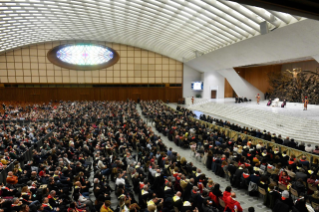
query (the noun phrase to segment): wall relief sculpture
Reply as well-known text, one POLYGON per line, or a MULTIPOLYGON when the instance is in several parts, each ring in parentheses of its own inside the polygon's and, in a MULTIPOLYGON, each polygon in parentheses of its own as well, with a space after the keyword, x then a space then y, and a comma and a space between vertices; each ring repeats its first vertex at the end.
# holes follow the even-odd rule
POLYGON ((270 98, 274 99, 275 98, 280 98, 281 101, 285 99, 289 102, 302 102, 305 96, 307 96, 310 104, 319 104, 319 76, 318 67, 316 72, 307 70, 303 70, 300 68, 295 68, 291 70, 287 69, 284 71, 275 73, 271 73, 268 75, 271 88, 269 91, 270 95, 270 98))

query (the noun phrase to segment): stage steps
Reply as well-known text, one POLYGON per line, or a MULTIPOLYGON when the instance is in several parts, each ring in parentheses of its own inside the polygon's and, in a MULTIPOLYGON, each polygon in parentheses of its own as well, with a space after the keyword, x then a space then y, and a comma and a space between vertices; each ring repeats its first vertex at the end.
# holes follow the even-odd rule
POLYGON ((287 137, 292 138, 299 142, 302 141, 306 143, 318 144, 319 139, 317 135, 319 130, 319 122, 315 120, 308 119, 302 118, 292 117, 285 115, 278 114, 267 111, 244 107, 228 104, 221 104, 213 102, 209 102, 204 104, 191 106, 189 109, 196 110, 200 111, 204 113, 212 116, 216 115, 223 118, 231 123, 234 122, 242 123, 241 127, 242 126, 252 127, 261 131, 266 130, 277 135, 277 137, 280 133, 283 139, 287 137))

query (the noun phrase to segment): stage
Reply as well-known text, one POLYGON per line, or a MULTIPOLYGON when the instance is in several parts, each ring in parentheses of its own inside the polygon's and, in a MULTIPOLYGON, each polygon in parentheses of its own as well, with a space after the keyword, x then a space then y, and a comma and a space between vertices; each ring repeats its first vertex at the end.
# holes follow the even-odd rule
MULTIPOLYGON (((260 102, 259 106, 256 101, 240 103, 235 103, 235 98, 227 98, 223 99, 219 99, 203 101, 195 104, 195 105, 199 105, 205 103, 211 102, 221 104, 231 105, 240 107, 244 107, 254 109, 266 111, 276 114, 278 114, 293 117, 304 119, 316 120, 319 121, 319 105, 316 105, 308 104, 308 110, 306 111, 303 110, 304 104, 302 103, 293 103, 287 102, 286 106, 287 107, 283 108, 280 107, 282 102, 278 103, 279 107, 275 107, 267 106, 267 104, 268 100, 260 101, 260 102)), ((193 105, 189 105, 185 107, 192 109, 193 105)))
POLYGON ((260 101, 259 106, 256 101, 240 103, 235 103, 235 98, 228 98, 226 99, 209 100, 199 99, 195 100, 195 104, 184 106, 194 111, 198 118, 202 113, 219 119, 226 120, 232 123, 238 124, 241 126, 250 127, 261 130, 261 131, 266 130, 272 133, 280 134, 284 137, 288 137, 293 138, 298 141, 302 141, 314 144, 319 142, 319 140, 317 136, 319 132, 319 105, 308 105, 308 111, 303 111, 303 103, 287 103, 285 108, 281 108, 281 102, 279 102, 278 107, 267 106, 267 101, 260 101))

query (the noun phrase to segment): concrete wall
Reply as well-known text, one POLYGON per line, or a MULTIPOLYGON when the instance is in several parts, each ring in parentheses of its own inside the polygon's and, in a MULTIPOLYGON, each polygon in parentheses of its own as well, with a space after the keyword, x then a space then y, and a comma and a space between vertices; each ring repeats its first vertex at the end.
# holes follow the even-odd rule
POLYGON ((319 22, 314 20, 309 19, 281 28, 274 30, 268 34, 257 36, 215 51, 192 60, 186 63, 188 65, 200 71, 205 72, 224 70, 230 68, 249 65, 275 62, 279 62, 318 55, 319 55, 319 41, 318 37, 319 33, 319 22))
POLYGON ((189 97, 196 96, 196 94, 201 94, 202 96, 202 91, 196 91, 192 90, 191 85, 192 82, 197 81, 202 81, 202 73, 186 65, 184 65, 183 70, 183 96, 184 98, 189 97))
POLYGON ((211 90, 217 90, 217 94, 216 98, 219 99, 223 99, 224 97, 225 79, 224 77, 217 72, 213 71, 211 72, 205 72, 203 75, 204 89, 203 94, 203 98, 206 99, 211 99, 211 90))

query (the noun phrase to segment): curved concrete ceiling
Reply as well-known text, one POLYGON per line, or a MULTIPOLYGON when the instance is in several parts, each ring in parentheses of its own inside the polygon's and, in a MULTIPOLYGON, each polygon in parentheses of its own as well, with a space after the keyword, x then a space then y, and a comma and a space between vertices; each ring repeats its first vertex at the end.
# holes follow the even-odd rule
POLYGON ((122 0, 4 0, 0 4, 0 52, 27 45, 41 42, 63 40, 91 40, 112 42, 134 46, 152 51, 181 61, 190 59, 255 36, 260 35, 260 23, 266 21, 271 29, 282 27, 300 21, 304 18, 244 5, 224 0, 122 0))

